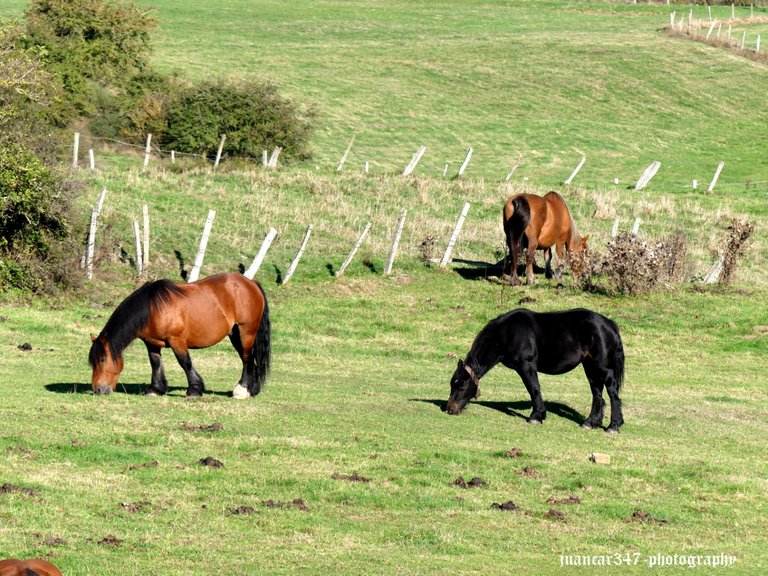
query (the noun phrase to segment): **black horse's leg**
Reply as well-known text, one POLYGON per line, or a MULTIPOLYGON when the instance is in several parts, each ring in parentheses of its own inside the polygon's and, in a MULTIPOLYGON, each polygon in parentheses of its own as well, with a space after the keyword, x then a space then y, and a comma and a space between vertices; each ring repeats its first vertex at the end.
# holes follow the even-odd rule
POLYGON ((249 348, 244 347, 239 326, 235 325, 230 332, 229 337, 232 344, 238 353, 243 364, 243 369, 241 377, 237 386, 246 389, 241 391, 236 388, 233 395, 239 398, 246 397, 245 390, 250 394, 254 384, 255 376, 255 367, 253 355, 250 352, 252 345, 252 341, 249 348))
POLYGON ((167 391, 167 381, 162 364, 161 355, 161 348, 145 342, 148 351, 149 359, 152 369, 152 374, 150 387, 146 390, 145 395, 152 396, 165 395, 167 391))
POLYGON ((602 427, 605 403, 603 399, 603 392, 605 376, 600 369, 595 366, 592 362, 586 360, 583 364, 584 370, 589 382, 592 394, 592 404, 590 413, 588 417, 581 426, 586 429, 602 427))
POLYGON ((174 345, 172 342, 171 345, 177 360, 187 376, 188 384, 187 397, 201 397, 205 391, 205 387, 202 378, 193 366, 189 352, 186 346, 174 345))
POLYGON ((516 369, 523 382, 531 398, 532 406, 532 412, 527 421, 531 424, 541 424, 546 417, 547 412, 542 397, 536 368, 533 365, 516 369))
POLYGON ((623 417, 621 400, 618 393, 619 391, 619 383, 613 373, 611 373, 606 380, 606 387, 608 395, 610 399, 611 407, 611 417, 609 426, 605 431, 609 433, 617 433, 624 422, 623 417))

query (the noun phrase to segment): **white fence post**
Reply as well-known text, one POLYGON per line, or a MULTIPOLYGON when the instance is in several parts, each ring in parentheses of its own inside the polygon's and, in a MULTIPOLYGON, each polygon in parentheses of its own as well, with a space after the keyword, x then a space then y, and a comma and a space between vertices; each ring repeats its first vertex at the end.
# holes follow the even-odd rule
POLYGON ((724 166, 724 162, 722 160, 718 165, 718 166, 712 180, 707 189, 707 192, 710 193, 712 192, 716 184, 722 170, 724 166))
POLYGON ((383 273, 384 275, 388 275, 391 273, 405 222, 407 211, 403 209, 397 225, 396 232, 394 238, 383 273))
POLYGON ((278 159, 282 150, 282 148, 277 145, 273 150, 268 162, 267 167, 268 169, 272 170, 276 169, 278 159))
POLYGON ((570 185, 575 176, 576 176, 586 161, 586 157, 582 155, 582 158, 580 162, 571 174, 564 184, 566 185, 570 185))
POLYGON ((414 155, 409 163, 404 170, 402 175, 407 176, 411 174, 420 160, 426 150, 426 146, 421 146, 418 150, 414 155))
POLYGON ((636 217, 636 218, 633 225, 631 233, 636 236, 638 234, 640 225, 642 221, 640 217, 636 217))
POLYGON ((520 163, 520 159, 518 159, 512 168, 508 173, 505 178, 505 181, 509 181, 517 169, 520 163))
POLYGON ((244 276, 250 279, 254 277, 261 265, 271 244, 277 235, 277 230, 271 226, 258 252, 249 268, 245 271, 244 276))
POLYGON ((94 151, 93 149, 89 149, 88 154, 89 152, 89 166, 90 170, 95 170, 95 160, 94 151))
POLYGON ((151 149, 151 141, 152 135, 150 132, 147 136, 146 144, 145 149, 145 155, 143 165, 144 169, 145 168, 147 167, 150 159, 151 149))
POLYGON ((620 219, 619 217, 616 217, 614 221, 613 226, 611 232, 611 237, 614 238, 617 236, 619 227, 620 219))
POLYGON ((206 220, 203 233, 199 244, 199 248, 191 271, 188 278, 188 282, 193 282, 197 280, 200 272, 212 227, 216 213, 215 210, 210 209, 206 220))
POLYGON ((93 276, 93 262, 94 256, 95 236, 97 224, 98 213, 96 207, 92 211, 87 244, 86 263, 86 275, 88 280, 91 280, 93 276))
POLYGON ((297 267, 301 257, 304 251, 309 240, 312 229, 312 224, 309 224, 306 231, 305 235, 299 250, 296 256, 292 262, 282 281, 282 285, 285 285, 290 279, 294 273, 297 267))
POLYGON ((214 169, 216 169, 220 162, 223 150, 226 140, 226 134, 222 134, 215 159, 214 165, 214 169))
POLYGON ((655 161, 647 167, 636 184, 635 190, 641 190, 647 186, 651 179, 655 176, 659 169, 661 165, 659 161, 655 161))
POLYGON ((142 207, 143 223, 143 260, 144 268, 148 268, 149 264, 149 238, 150 234, 149 229, 149 220, 148 205, 144 204, 142 207))
POLYGON ((340 277, 344 272, 354 257, 368 233, 371 227, 371 223, 368 222, 365 227, 363 231, 357 240, 347 258, 339 269, 334 276, 340 277))
POLYGON ((80 136, 79 132, 75 132, 73 142, 73 161, 72 165, 74 169, 78 167, 79 143, 80 136))
POLYGON ((134 219, 133 225, 135 237, 136 251, 136 266, 139 277, 143 272, 142 253, 141 238, 138 221, 134 219))
MULTIPOLYGON (((347 160, 354 142, 357 135, 353 135, 341 159, 340 160, 336 170, 337 172, 341 171, 344 165, 347 160)), ((366 171, 367 173, 367 168, 366 171)))
POLYGON ((453 233, 446 248, 446 250, 439 264, 442 267, 446 266, 451 259, 451 254, 456 242, 470 207, 470 203, 465 203, 453 233))
POLYGON ((470 146, 467 152, 467 154, 457 174, 457 177, 461 177, 466 169, 470 161, 473 154, 473 148, 470 146))

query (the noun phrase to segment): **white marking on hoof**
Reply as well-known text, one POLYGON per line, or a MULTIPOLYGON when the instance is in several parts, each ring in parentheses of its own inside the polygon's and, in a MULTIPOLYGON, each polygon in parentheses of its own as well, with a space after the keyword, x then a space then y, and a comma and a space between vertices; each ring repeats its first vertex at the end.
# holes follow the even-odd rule
POLYGON ((233 389, 232 395, 234 399, 246 399, 251 396, 247 388, 239 384, 233 389))

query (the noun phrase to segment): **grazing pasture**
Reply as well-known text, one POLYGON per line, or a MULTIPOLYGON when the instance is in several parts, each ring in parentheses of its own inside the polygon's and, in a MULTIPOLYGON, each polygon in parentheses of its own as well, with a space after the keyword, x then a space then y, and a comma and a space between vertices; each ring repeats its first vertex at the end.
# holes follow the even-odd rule
MULTIPOLYGON (((87 215, 104 185, 108 191, 97 235, 95 277, 75 293, 45 300, 6 292, 0 304, 0 557, 47 557, 66 574, 359 574, 580 574, 575 557, 630 561, 605 573, 647 574, 656 556, 735 557, 732 573, 757 574, 765 564, 768 335, 766 242, 768 169, 762 147, 766 69, 703 45, 662 36, 670 7, 583 2, 440 3, 179 2, 158 1, 157 62, 199 77, 219 72, 276 79, 293 97, 319 106, 315 163, 270 172, 225 162, 216 174, 203 167, 184 171, 156 158, 142 171, 141 158, 98 148, 98 171, 78 173, 85 186, 83 213, 87 215), (193 354, 211 392, 187 401, 184 371, 168 360, 169 395, 144 398, 151 377, 144 346, 130 345, 116 394, 92 395, 87 350, 117 304, 146 279, 179 278, 189 271, 209 208, 217 211, 201 276, 247 268, 270 225, 279 233, 257 276, 269 299, 273 350, 271 377, 258 397, 238 402, 228 396, 241 376, 241 363, 227 341, 193 354), (730 215, 748 215, 757 232, 730 288, 685 281, 636 298, 581 292, 567 273, 562 288, 542 278, 532 286, 512 287, 497 281, 495 270, 457 261, 496 263, 505 255, 500 211, 508 194, 561 191, 590 248, 605 249, 615 217, 626 231, 641 216, 640 236, 649 240, 683 230, 689 244, 689 281, 706 273, 730 215), (496 369, 483 378, 483 394, 456 417, 442 412, 458 360, 487 321, 520 305, 540 312, 582 307, 598 311, 619 324, 626 356, 621 434, 579 429, 592 404, 583 371, 539 377, 549 416, 541 427, 525 424, 532 406, 516 373, 496 369), (152 241, 143 279, 136 276, 132 224, 149 207, 152 241), (449 268, 436 266, 465 200, 472 204, 449 268), (401 208, 409 211, 393 275, 381 274, 401 208), (279 285, 309 223, 315 225, 312 238, 291 282, 279 285), (332 276, 369 220, 372 232, 343 277, 332 276), (476 151, 463 180, 439 177, 446 161, 457 167, 471 144, 476 151), (663 164, 645 191, 627 190, 653 159, 663 164), (690 189, 690 179, 707 182, 721 159, 727 165, 713 193, 690 189), (420 144, 429 147, 413 178, 397 176, 420 144), (332 174, 353 132, 357 137, 343 175, 332 174), (589 159, 571 187, 559 187, 584 153, 589 159), (520 155, 522 164, 508 184, 501 180, 520 155), (609 465, 588 460, 592 453, 610 455, 609 465), (359 173, 364 160, 373 163, 370 176, 359 173)), ((11 0, 0 5, 0 15, 20 14, 24 3, 11 0)), ((678 564, 657 571, 666 575, 692 572, 678 564)))

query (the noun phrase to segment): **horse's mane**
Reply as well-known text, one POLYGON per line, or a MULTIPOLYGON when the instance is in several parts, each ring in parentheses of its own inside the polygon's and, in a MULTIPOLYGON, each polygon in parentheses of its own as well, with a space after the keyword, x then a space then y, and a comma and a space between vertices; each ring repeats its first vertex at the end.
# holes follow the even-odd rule
POLYGON ((136 337, 137 333, 147 325, 151 312, 160 308, 168 302, 171 295, 181 293, 181 288, 171 281, 167 280, 160 280, 153 282, 147 282, 121 302, 112 314, 98 337, 94 340, 89 355, 89 363, 94 367, 105 360, 106 354, 104 343, 108 345, 114 359, 121 357, 123 351, 136 337))

